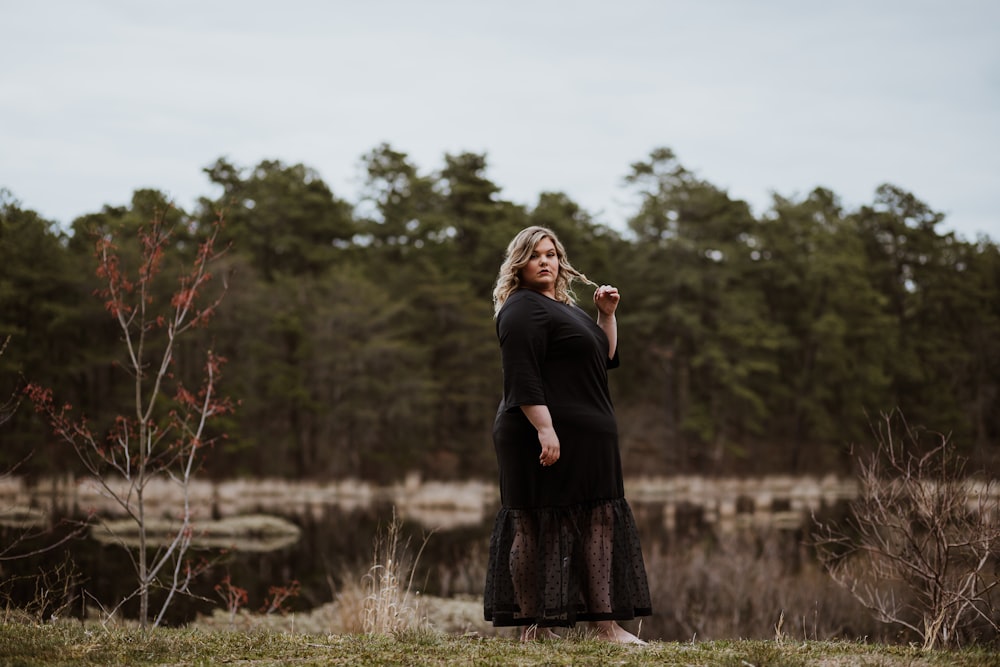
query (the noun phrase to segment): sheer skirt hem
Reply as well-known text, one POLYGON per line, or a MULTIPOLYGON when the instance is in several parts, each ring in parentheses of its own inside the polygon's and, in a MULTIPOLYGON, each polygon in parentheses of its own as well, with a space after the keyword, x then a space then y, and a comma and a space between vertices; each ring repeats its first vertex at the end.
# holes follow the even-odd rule
POLYGON ((503 508, 498 512, 490 542, 490 554, 484 598, 484 617, 497 626, 534 625, 571 627, 579 621, 625 620, 652 614, 647 580, 634 517, 624 497, 566 507, 530 509, 503 508))
POLYGON ((507 627, 533 625, 540 627, 573 627, 576 623, 604 621, 628 621, 640 617, 652 615, 652 608, 636 609, 630 614, 622 613, 601 614, 593 613, 583 613, 574 615, 572 621, 567 619, 546 617, 534 618, 526 618, 512 614, 508 615, 495 612, 492 617, 487 615, 485 620, 490 621, 496 627, 507 627))

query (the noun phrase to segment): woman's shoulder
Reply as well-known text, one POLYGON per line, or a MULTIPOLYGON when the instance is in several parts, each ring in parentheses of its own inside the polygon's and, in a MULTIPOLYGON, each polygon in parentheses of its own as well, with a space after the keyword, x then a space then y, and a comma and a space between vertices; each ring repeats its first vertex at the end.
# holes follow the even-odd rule
POLYGON ((568 305, 547 296, 534 290, 526 288, 521 288, 512 293, 508 298, 505 304, 530 304, 530 307, 536 308, 553 309, 568 305))
POLYGON ((504 303, 498 314, 498 318, 523 316, 544 314, 549 312, 550 303, 556 303, 544 295, 528 289, 519 289, 510 295, 504 303))
POLYGON ((522 288, 516 290, 509 296, 504 305, 506 306, 522 302, 541 303, 541 299, 548 299, 544 295, 529 289, 522 288))

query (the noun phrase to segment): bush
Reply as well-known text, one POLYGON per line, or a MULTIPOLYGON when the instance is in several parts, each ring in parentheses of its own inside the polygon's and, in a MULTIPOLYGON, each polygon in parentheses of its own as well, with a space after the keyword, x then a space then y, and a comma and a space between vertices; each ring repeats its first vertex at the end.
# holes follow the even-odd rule
POLYGON ((856 455, 860 490, 847 520, 839 524, 817 522, 813 537, 821 561, 834 580, 846 589, 880 621, 905 628, 921 640, 925 649, 974 641, 995 640, 1000 629, 995 593, 998 584, 997 564, 1000 559, 1000 497, 993 482, 967 475, 964 462, 947 436, 911 429, 898 412, 884 415, 875 432, 876 442, 872 453, 856 455))

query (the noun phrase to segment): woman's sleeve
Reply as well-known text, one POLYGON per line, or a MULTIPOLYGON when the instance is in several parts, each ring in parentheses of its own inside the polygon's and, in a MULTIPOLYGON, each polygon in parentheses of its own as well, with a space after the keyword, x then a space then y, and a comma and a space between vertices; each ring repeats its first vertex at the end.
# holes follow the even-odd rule
POLYGON ((541 370, 548 344, 548 316, 543 306, 529 298, 519 298, 507 303, 500 311, 497 321, 497 330, 501 351, 505 408, 509 411, 523 405, 545 405, 546 401, 541 370))
POLYGON ((617 368, 620 366, 619 353, 617 347, 615 353, 613 357, 607 360, 606 367, 608 370, 617 368))

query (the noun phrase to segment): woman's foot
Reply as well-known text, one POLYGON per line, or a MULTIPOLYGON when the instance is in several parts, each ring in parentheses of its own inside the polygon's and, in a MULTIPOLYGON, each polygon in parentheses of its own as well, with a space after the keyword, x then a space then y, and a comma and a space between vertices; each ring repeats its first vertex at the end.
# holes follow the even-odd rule
POLYGON ((599 621, 591 623, 592 628, 596 631, 597 639, 614 643, 643 646, 648 644, 623 628, 617 622, 611 621, 599 621))
POLYGON ((550 629, 548 628, 541 628, 536 625, 531 625, 525 627, 521 634, 520 640, 523 642, 532 641, 538 639, 560 639, 561 637, 550 629))

